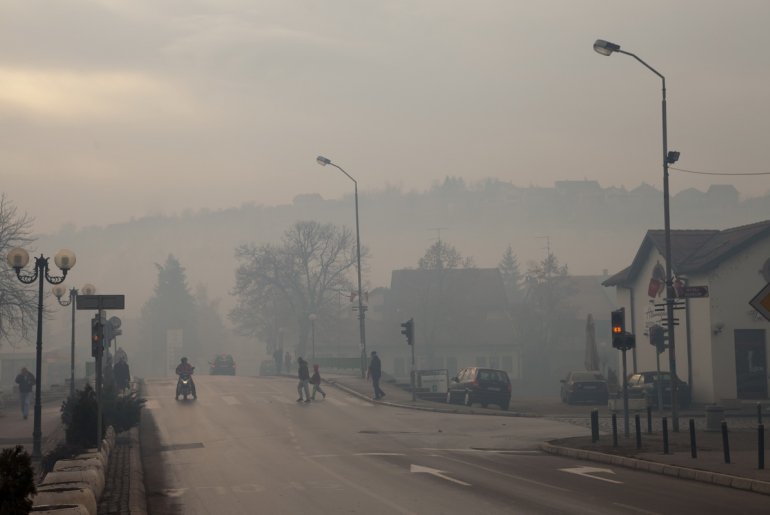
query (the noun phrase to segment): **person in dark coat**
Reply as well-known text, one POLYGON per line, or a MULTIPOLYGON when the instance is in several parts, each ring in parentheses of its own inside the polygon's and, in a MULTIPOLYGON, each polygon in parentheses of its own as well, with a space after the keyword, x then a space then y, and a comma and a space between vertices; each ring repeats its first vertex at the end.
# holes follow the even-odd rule
POLYGON ((311 398, 313 400, 315 400, 315 396, 317 392, 321 393, 325 400, 326 394, 321 387, 321 379, 318 364, 313 364, 314 372, 310 379, 310 383, 313 387, 311 398))
POLYGON ((26 367, 22 367, 20 373, 16 376, 15 381, 18 385, 21 412, 22 412, 23 419, 27 419, 29 414, 29 408, 32 396, 32 390, 35 385, 35 377, 26 367))
POLYGON ((375 350, 371 352, 371 357, 367 373, 367 378, 371 378, 374 391, 374 399, 377 400, 385 396, 385 392, 380 388, 379 383, 381 376, 381 362, 375 350))
POLYGON ((121 392, 129 387, 130 379, 130 372, 129 367, 125 359, 121 355, 121 357, 118 361, 114 366, 113 373, 117 390, 121 392))
POLYGON ((303 391, 304 393, 304 402, 310 402, 309 383, 310 376, 307 362, 302 357, 298 357, 297 361, 298 363, 298 378, 299 380, 297 388, 299 397, 296 402, 303 402, 303 391))

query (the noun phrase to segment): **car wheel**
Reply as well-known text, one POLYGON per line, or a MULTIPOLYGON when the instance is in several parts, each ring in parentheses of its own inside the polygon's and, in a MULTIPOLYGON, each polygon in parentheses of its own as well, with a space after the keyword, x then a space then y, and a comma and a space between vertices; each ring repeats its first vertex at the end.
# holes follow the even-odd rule
POLYGON ((448 404, 452 404, 452 398, 451 391, 448 391, 446 397, 446 403, 448 404))
POLYGON ((470 392, 466 392, 465 395, 464 400, 464 404, 467 406, 472 406, 472 400, 470 392))

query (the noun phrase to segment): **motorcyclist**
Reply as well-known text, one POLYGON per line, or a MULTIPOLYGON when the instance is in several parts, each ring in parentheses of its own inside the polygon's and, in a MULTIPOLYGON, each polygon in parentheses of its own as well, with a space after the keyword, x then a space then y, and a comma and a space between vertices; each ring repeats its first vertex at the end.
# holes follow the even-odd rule
POLYGON ((195 367, 191 365, 188 361, 187 357, 182 357, 180 362, 176 368, 176 373, 179 377, 175 398, 178 398, 180 388, 181 384, 181 379, 183 375, 189 376, 190 381, 190 385, 192 393, 194 399, 197 399, 197 396, 195 384, 192 378, 193 370, 194 372, 195 367))

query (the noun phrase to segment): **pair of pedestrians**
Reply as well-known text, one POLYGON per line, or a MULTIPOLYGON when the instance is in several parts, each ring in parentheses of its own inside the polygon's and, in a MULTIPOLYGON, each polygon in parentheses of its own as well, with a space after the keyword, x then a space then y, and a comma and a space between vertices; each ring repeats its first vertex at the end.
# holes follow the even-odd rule
POLYGON ((310 376, 307 362, 302 357, 298 357, 298 376, 299 380, 297 388, 298 396, 297 402, 303 402, 308 403, 312 400, 315 400, 316 393, 320 392, 325 400, 326 394, 320 386, 321 382, 319 369, 319 365, 315 364, 314 367, 314 372, 312 376, 310 376), (313 385, 312 396, 309 391, 309 384, 313 385))

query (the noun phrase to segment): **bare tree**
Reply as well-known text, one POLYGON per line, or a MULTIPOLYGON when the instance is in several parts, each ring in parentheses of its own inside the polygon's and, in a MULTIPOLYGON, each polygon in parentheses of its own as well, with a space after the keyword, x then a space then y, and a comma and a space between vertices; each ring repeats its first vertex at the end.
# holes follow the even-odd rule
MULTIPOLYGON (((35 321, 37 305, 34 292, 16 278, 14 270, 3 265, 0 269, 0 346, 3 341, 9 341, 12 335, 26 336, 35 321)), ((0 196, 0 255, 3 259, 12 248, 25 246, 34 240, 30 234, 33 219, 29 217, 24 213, 19 213, 16 207, 3 192, 0 196)))
MULTIPOLYGON (((309 314, 319 315, 319 319, 329 320, 337 317, 336 301, 341 290, 349 290, 352 284, 347 275, 355 269, 356 259, 355 237, 349 229, 311 221, 300 221, 286 231, 280 245, 242 245, 236 249, 236 257, 241 263, 236 272, 236 279, 233 293, 237 298, 237 305, 229 314, 240 333, 258 336, 268 343, 268 349, 275 348, 282 328, 296 327, 298 338, 298 352, 304 354, 310 329, 309 314)), ((362 257, 366 256, 366 249, 362 249, 362 257)))

